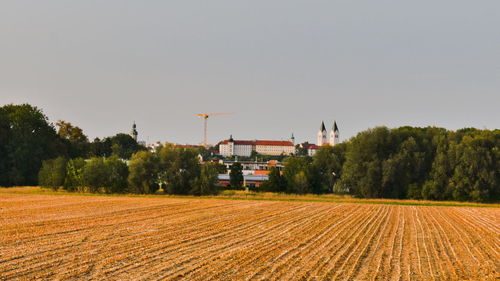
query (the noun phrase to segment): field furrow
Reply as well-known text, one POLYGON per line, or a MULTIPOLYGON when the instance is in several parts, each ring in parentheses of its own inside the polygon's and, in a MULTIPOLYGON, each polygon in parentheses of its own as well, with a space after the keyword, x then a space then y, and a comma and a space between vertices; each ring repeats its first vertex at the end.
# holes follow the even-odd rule
POLYGON ((151 198, 12 194, 0 194, 0 280, 199 280, 460 280, 494 280, 500 278, 500 212, 495 208, 412 206, 345 203, 253 201, 239 200, 151 198))

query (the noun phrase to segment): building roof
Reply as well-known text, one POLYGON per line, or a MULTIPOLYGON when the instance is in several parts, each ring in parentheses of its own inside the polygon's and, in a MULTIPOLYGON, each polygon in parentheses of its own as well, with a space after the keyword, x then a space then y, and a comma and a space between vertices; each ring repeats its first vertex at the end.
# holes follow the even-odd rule
POLYGON ((334 132, 338 132, 339 131, 336 121, 334 121, 334 123, 333 128, 332 128, 334 132))
POLYGON ((279 146, 294 146, 292 142, 290 141, 283 141, 265 140, 260 140, 258 141, 254 141, 255 145, 262 145, 279 146))
MULTIPOLYGON (((234 140, 234 144, 237 145, 258 145, 277 146, 294 146, 293 142, 289 141, 285 141, 265 140, 234 140)), ((225 140, 220 143, 221 144, 228 144, 230 140, 225 140)))
MULTIPOLYGON (((244 180, 247 181, 267 181, 269 178, 269 176, 267 175, 244 175, 244 180)), ((218 180, 230 180, 230 175, 228 174, 218 174, 218 180)))
POLYGON ((326 128, 324 124, 324 122, 323 120, 320 128, 320 130, 321 132, 326 131, 326 128))

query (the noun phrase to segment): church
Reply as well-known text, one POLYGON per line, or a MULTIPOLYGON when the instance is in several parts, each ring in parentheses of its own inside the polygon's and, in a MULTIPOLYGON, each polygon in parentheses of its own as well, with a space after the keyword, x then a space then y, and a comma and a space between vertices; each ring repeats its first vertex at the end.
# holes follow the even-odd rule
POLYGON ((328 133, 325 126, 324 122, 322 122, 320 129, 317 134, 317 140, 316 145, 319 146, 325 146, 330 145, 328 146, 333 146, 339 143, 339 130, 336 121, 334 121, 334 123, 331 129, 329 136, 329 140, 327 140, 328 136, 328 133))

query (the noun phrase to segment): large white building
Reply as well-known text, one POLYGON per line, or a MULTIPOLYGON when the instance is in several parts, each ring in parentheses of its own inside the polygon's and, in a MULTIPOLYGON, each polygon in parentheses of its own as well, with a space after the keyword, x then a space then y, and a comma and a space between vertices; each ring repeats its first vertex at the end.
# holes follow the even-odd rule
POLYGON ((293 141, 285 141, 263 140, 235 140, 231 137, 227 140, 222 141, 219 145, 219 151, 220 155, 225 156, 243 156, 250 157, 253 151, 259 154, 266 155, 290 155, 295 154, 295 146, 293 141))

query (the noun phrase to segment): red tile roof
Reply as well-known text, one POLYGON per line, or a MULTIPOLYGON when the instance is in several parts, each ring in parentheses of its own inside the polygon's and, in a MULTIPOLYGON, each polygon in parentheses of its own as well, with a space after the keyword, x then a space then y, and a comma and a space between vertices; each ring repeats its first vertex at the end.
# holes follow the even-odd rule
MULTIPOLYGON (((255 141, 247 140, 234 140, 234 144, 237 145, 259 145, 278 146, 294 146, 294 144, 290 141, 285 141, 265 140, 253 140, 255 141)), ((228 144, 230 140, 225 140, 220 143, 221 144, 228 144)))
POLYGON ((261 140, 259 141, 255 141, 255 145, 260 145, 277 146, 294 146, 292 142, 290 141, 281 141, 265 140, 261 140))

